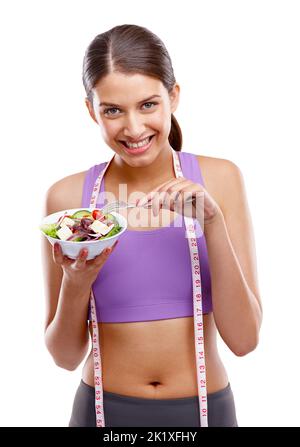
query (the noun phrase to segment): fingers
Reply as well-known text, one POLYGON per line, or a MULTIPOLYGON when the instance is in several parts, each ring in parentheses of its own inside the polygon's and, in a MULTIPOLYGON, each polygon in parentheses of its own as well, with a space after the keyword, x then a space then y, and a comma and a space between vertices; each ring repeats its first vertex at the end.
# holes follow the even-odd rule
POLYGON ((155 188, 150 192, 146 194, 141 198, 136 200, 136 204, 134 205, 138 206, 136 207, 143 206, 154 198, 157 192, 158 193, 168 191, 169 191, 169 194, 175 185, 177 185, 180 190, 182 184, 185 183, 191 183, 191 181, 183 177, 177 177, 179 178, 172 179, 165 182, 160 185, 156 188, 155 188))
POLYGON ((172 204, 174 208, 174 194, 179 193, 188 186, 191 185, 191 181, 182 177, 181 178, 177 178, 167 182, 158 188, 155 189, 144 196, 140 199, 136 200, 136 206, 138 207, 148 205, 150 205, 153 211, 153 213, 156 217, 161 206, 167 208, 166 204, 172 204))
POLYGON ((171 194, 166 195, 163 206, 166 208, 172 210, 170 211, 175 211, 175 205, 179 196, 180 196, 180 191, 172 191, 171 194))
POLYGON ((74 261, 74 260, 63 254, 62 249, 59 243, 56 242, 53 247, 53 259, 55 263, 62 266, 62 268, 63 268, 67 266, 71 266, 74 261))
POLYGON ((53 258, 54 262, 58 264, 62 264, 64 260, 64 256, 63 254, 59 243, 55 242, 53 248, 53 258))
POLYGON ((110 247, 108 247, 101 252, 94 260, 95 265, 98 267, 102 266, 102 265, 106 260, 109 256, 114 250, 119 241, 118 240, 110 247))
POLYGON ((159 211, 166 195, 169 194, 165 191, 162 191, 155 194, 152 200, 152 211, 154 216, 157 216, 159 213, 159 211))
POLYGON ((154 190, 149 193, 144 195, 143 196, 143 197, 136 200, 136 202, 135 206, 138 207, 145 207, 145 205, 149 205, 148 204, 153 198, 156 194, 156 191, 154 190))
POLYGON ((55 243, 53 247, 53 258, 55 263, 62 265, 68 264, 72 269, 76 270, 80 270, 85 268, 86 262, 90 263, 94 263, 98 267, 102 265, 115 248, 119 241, 117 240, 112 247, 108 247, 102 251, 99 255, 94 258, 93 260, 87 261, 88 252, 88 248, 85 247, 81 249, 75 261, 63 255, 61 247, 59 243, 55 243))
POLYGON ((86 263, 86 259, 88 254, 88 249, 86 248, 82 248, 84 249, 81 249, 78 256, 75 260, 76 261, 72 263, 71 266, 74 270, 79 270, 84 268, 86 263))
POLYGON ((111 248, 111 252, 114 251, 115 248, 119 241, 118 239, 112 246, 111 248))

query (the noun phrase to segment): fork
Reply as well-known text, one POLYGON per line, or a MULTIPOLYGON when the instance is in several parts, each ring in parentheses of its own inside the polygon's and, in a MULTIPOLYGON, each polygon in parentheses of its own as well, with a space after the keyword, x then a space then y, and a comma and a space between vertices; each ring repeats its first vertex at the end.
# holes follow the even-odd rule
MULTIPOLYGON (((124 201, 113 201, 115 202, 111 202, 104 206, 101 210, 103 214, 106 214, 111 212, 112 210, 122 208, 135 208, 136 206, 135 204, 131 204, 124 201)), ((147 208, 151 207, 152 203, 148 202, 144 205, 142 205, 142 207, 147 208)))
MULTIPOLYGON (((134 208, 137 206, 134 204, 130 204, 124 201, 113 201, 115 202, 111 202, 104 206, 101 210, 103 214, 106 214, 110 212, 115 209, 124 208, 134 208)), ((144 204, 139 206, 140 207, 147 208, 151 208, 152 204, 150 201, 144 204)), ((193 202, 193 197, 187 199, 186 202, 187 203, 193 202)))

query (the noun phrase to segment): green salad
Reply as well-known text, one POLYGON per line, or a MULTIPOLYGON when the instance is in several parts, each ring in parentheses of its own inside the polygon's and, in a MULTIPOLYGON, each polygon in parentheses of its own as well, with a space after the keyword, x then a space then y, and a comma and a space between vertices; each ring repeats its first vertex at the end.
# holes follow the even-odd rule
POLYGON ((108 238, 120 232, 122 228, 119 224, 115 216, 109 213, 104 215, 99 208, 92 211, 81 209, 70 215, 66 212, 60 216, 57 222, 49 224, 42 224, 40 227, 41 231, 46 235, 60 240, 77 242, 86 241, 94 241, 108 238))

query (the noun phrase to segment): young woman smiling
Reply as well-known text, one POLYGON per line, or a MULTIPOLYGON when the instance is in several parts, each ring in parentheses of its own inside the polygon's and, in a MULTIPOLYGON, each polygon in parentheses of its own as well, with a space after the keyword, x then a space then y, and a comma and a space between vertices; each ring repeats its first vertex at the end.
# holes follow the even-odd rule
MULTIPOLYGON (((180 87, 175 79, 170 57, 162 41, 146 28, 134 25, 120 25, 96 36, 87 48, 83 64, 83 81, 87 96, 85 100, 90 116, 101 129, 103 140, 112 150, 112 160, 97 164, 89 169, 63 178, 51 186, 46 194, 45 215, 64 209, 89 207, 96 180, 100 178, 101 185, 96 204, 101 208, 105 202, 120 198, 120 186, 127 202, 136 203, 136 208, 119 210, 128 220, 128 228, 110 254, 102 253, 93 260, 86 261, 86 256, 82 251, 76 260, 71 260, 43 240, 43 257, 45 273, 47 307, 45 327, 46 346, 58 366, 73 371, 81 364, 89 349, 89 336, 93 337, 90 301, 91 289, 95 297, 97 322, 100 338, 103 384, 103 406, 106 426, 199 426, 199 386, 196 369, 191 258, 185 231, 186 196, 203 198, 202 216, 196 212, 193 216, 198 233, 197 244, 201 269, 203 320, 205 354, 208 426, 237 426, 234 398, 227 372, 218 353, 216 338, 217 331, 231 351, 238 356, 244 356, 257 346, 262 316, 262 309, 258 285, 253 231, 242 174, 232 161, 194 154, 192 150, 182 151, 182 134, 174 114, 179 102, 180 87), (139 205, 148 201, 153 204, 149 210, 139 205), (177 175, 176 159, 180 165, 181 176, 177 175)), ((92 348, 82 368, 82 378, 75 395, 69 427, 96 426, 94 361, 92 348)))

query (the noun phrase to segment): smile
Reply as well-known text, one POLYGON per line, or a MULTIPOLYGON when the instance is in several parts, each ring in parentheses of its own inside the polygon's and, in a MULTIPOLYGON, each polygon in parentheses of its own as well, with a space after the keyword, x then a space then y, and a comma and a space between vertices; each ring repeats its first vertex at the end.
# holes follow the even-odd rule
POLYGON ((127 153, 132 154, 139 154, 144 152, 148 149, 149 149, 152 143, 154 135, 153 135, 149 137, 136 144, 132 144, 125 141, 120 141, 125 149, 127 153))

